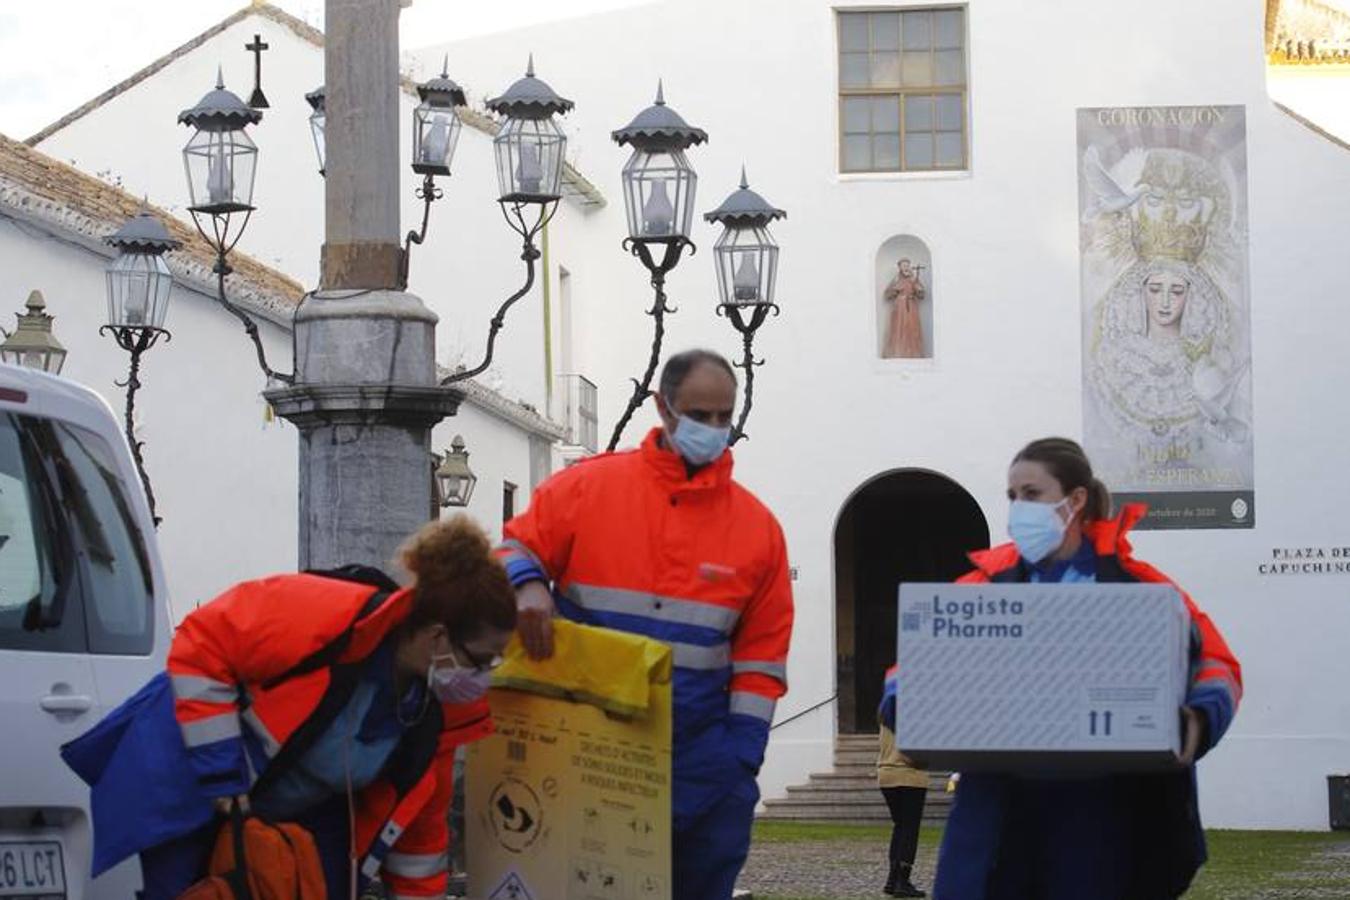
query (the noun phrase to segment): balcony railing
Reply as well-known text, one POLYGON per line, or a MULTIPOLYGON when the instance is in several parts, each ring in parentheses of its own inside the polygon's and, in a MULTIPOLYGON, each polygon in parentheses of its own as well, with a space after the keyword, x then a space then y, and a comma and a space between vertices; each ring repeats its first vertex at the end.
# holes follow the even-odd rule
POLYGON ((567 429, 567 443, 584 448, 589 453, 597 452, 599 444, 598 411, 598 397, 596 385, 583 376, 574 374, 558 376, 559 388, 557 392, 564 406, 563 421, 567 429))

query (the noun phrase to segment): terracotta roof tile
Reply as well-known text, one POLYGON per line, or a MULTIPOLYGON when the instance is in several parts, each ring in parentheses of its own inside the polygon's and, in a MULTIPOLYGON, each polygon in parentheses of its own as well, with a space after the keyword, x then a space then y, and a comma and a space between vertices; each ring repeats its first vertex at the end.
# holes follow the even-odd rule
MULTIPOLYGON (((97 248, 105 235, 111 234, 145 205, 130 193, 0 134, 0 207, 63 231, 97 248)), ((238 251, 229 256, 234 272, 226 281, 230 296, 273 319, 288 320, 305 291, 298 282, 238 251)), ((183 246, 166 257, 176 277, 184 277, 214 292, 214 251, 190 224, 157 207, 148 207, 183 246)))

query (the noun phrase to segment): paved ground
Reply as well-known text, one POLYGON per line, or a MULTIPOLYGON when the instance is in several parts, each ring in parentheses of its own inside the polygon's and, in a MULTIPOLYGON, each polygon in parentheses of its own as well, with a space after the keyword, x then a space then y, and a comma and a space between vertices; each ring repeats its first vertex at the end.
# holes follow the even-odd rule
MULTIPOLYGON (((887 876, 887 851, 884 839, 841 841, 836 840, 789 842, 756 842, 738 885, 751 890, 756 900, 777 898, 885 898, 880 889, 887 876)), ((921 845, 916 861, 915 884, 927 891, 931 885, 936 862, 936 847, 921 845)))
MULTIPOLYGON (((1318 851, 1297 870, 1281 872, 1274 878, 1275 884, 1261 889, 1251 895, 1254 900, 1345 900, 1350 894, 1350 841, 1318 851)), ((1203 881, 1191 894, 1198 894, 1205 889, 1203 881)), ((1205 900, 1212 896, 1218 897, 1217 892, 1204 894, 1205 900)))
MULTIPOLYGON (((1211 862, 1200 874, 1185 900, 1347 900, 1350 896, 1350 835, 1235 832, 1211 833, 1211 862)), ((758 835, 738 886, 751 890, 755 900, 851 900, 855 898, 883 898, 880 888, 886 876, 886 849, 883 831, 869 828, 842 839, 838 836, 774 835, 768 840, 762 830, 758 835)), ((926 830, 918 855, 915 881, 922 889, 930 889, 936 862, 935 833, 926 830)))

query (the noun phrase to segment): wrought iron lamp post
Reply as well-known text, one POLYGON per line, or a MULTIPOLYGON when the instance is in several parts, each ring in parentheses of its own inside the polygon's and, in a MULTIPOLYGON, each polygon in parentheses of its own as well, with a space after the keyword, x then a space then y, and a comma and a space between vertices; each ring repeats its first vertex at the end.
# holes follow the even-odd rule
POLYGON ((444 456, 435 472, 435 476, 441 506, 447 508, 453 507, 462 508, 469 504, 478 479, 468 464, 468 453, 464 439, 457 434, 452 441, 451 448, 444 456))
POLYGON ((666 275, 677 266, 686 247, 692 254, 696 249, 690 237, 697 178, 684 153, 688 148, 707 141, 707 132, 691 126, 665 103, 663 87, 659 84, 655 104, 640 113, 630 124, 613 132, 615 143, 632 145, 633 152, 622 173, 629 233, 623 247, 639 259, 648 272, 656 298, 648 314, 654 317, 654 338, 648 363, 642 379, 634 379, 634 390, 607 446, 614 451, 628 422, 650 393, 650 385, 659 361, 664 332, 664 315, 676 311, 668 305, 664 287, 666 275), (653 253, 653 248, 661 248, 659 260, 653 253))
POLYGON ((222 75, 218 72, 217 84, 196 106, 179 114, 177 121, 195 129, 192 137, 182 150, 191 199, 189 211, 199 232, 216 252, 217 301, 240 321, 254 344, 260 366, 270 381, 293 382, 294 376, 273 371, 268 364, 257 325, 246 312, 228 299, 225 289, 225 278, 232 270, 226 259, 241 237, 253 210, 252 199, 258 149, 246 132, 246 127, 261 120, 261 111, 251 108, 236 95, 225 89, 222 75))
POLYGON ((39 290, 33 290, 26 301, 27 313, 17 313, 17 325, 14 332, 5 332, 5 340, 0 345, 0 361, 59 375, 68 352, 52 333, 53 317, 45 312, 45 299, 39 290))
POLYGON ((161 339, 170 340, 172 335, 164 327, 172 290, 172 277, 162 254, 180 247, 180 242, 171 237, 161 222, 147 211, 143 210, 104 240, 119 251, 107 269, 108 321, 100 330, 100 334, 110 334, 119 346, 130 354, 129 377, 116 385, 126 388, 125 430, 146 494, 152 516, 156 525, 161 521, 155 512, 155 498, 144 464, 141 442, 134 435, 134 412, 135 396, 140 387, 139 372, 141 355, 161 339))
MULTIPOLYGON (((474 368, 456 371, 441 382, 444 386, 479 375, 491 365, 497 338, 509 309, 529 292, 535 280, 535 264, 541 255, 534 241, 556 212, 567 140, 556 118, 575 106, 535 75, 532 55, 525 76, 512 85, 504 95, 486 102, 489 109, 505 117, 493 142, 500 189, 499 204, 509 226, 523 238, 521 259, 526 265, 526 283, 504 301, 491 322, 484 360, 474 368)), ((468 104, 465 92, 448 74, 448 55, 440 75, 418 85, 420 103, 413 116, 412 170, 424 178, 416 193, 424 205, 420 229, 407 231, 401 260, 400 288, 407 288, 412 244, 422 245, 427 237, 431 204, 445 195, 434 179, 448 176, 463 124, 458 110, 468 104)), ((326 93, 322 86, 304 96, 311 107, 310 126, 322 175, 325 170, 326 93)))
POLYGON ((742 360, 735 365, 745 370, 745 394, 732 437, 732 444, 746 437, 744 428, 753 404, 754 370, 764 362, 754 358, 753 343, 756 332, 769 316, 780 314, 775 295, 779 248, 767 228, 771 222, 787 215, 784 211, 773 206, 750 188, 743 167, 740 188, 732 194, 715 210, 704 215, 707 222, 723 224, 723 231, 713 250, 719 288, 718 315, 725 315, 743 338, 742 360))
POLYGON ((407 285, 411 244, 423 244, 426 237, 431 204, 443 196, 443 191, 434 183, 437 176, 450 177, 451 164, 462 127, 457 109, 467 104, 464 90, 448 76, 448 55, 439 76, 417 86, 421 104, 414 110, 412 171, 425 177, 416 195, 424 202, 422 223, 419 231, 408 231, 405 241, 400 282, 404 289, 407 285))
POLYGON ((505 94, 487 101, 487 108, 505 118, 493 140, 500 191, 499 204, 508 224, 523 240, 521 258, 526 268, 526 279, 522 287, 505 300, 490 322, 485 357, 476 367, 459 370, 442 380, 443 386, 479 375, 491 365, 496 338, 512 305, 528 293, 535 280, 535 263, 542 256, 534 241, 554 215, 561 196, 561 181, 567 138, 555 117, 571 110, 575 103, 560 96, 546 83, 535 76, 533 59, 531 55, 525 76, 513 84, 505 94))

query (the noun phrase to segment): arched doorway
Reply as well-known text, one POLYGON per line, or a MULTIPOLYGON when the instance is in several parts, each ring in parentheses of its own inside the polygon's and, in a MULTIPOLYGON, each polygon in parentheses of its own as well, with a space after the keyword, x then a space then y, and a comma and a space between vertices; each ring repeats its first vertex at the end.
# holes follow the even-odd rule
POLYGON ((837 669, 839 733, 874 733, 884 671, 894 662, 897 627, 897 594, 900 583, 910 581, 950 582, 971 568, 966 553, 989 546, 989 527, 975 499, 957 483, 941 474, 921 470, 897 470, 875 478, 858 489, 842 508, 835 531, 837 669))

